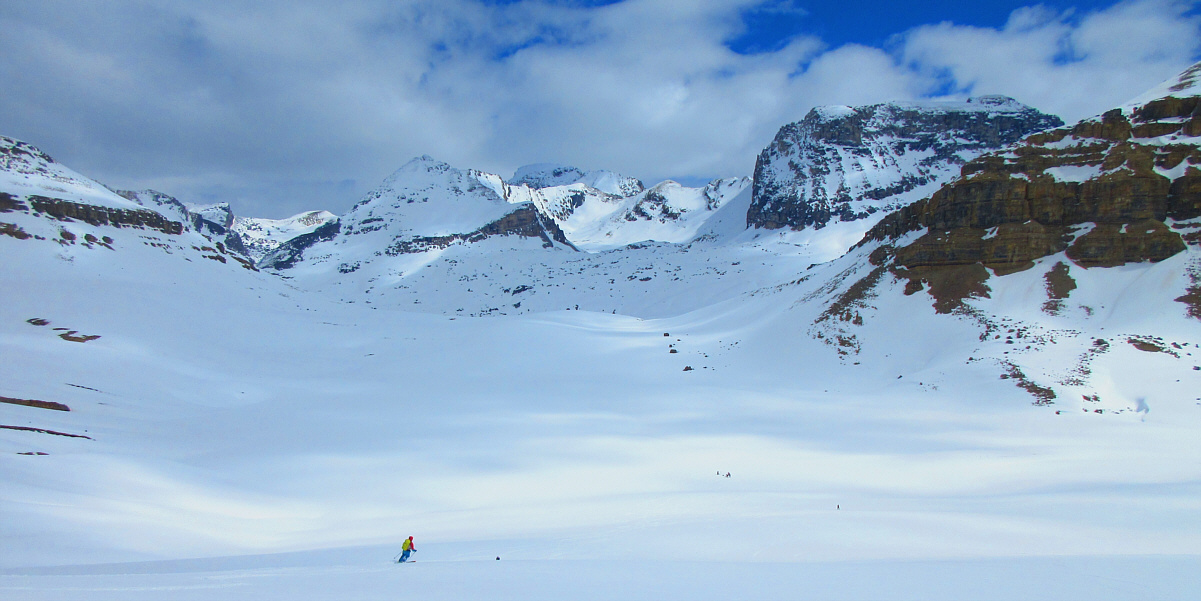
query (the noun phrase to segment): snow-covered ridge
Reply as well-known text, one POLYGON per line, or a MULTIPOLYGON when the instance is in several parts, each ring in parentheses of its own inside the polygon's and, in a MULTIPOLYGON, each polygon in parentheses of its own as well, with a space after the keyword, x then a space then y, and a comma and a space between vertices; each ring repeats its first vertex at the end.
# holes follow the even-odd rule
POLYGON ((157 271, 165 264, 167 274, 179 267, 179 261, 215 264, 255 271, 252 262, 240 255, 240 243, 236 236, 228 243, 194 225, 197 221, 178 200, 154 191, 130 192, 113 190, 62 165, 29 144, 8 138, 0 138, 0 213, 4 214, 0 232, 5 238, 17 241, 18 247, 11 249, 15 256, 37 256, 48 251, 58 260, 72 265, 78 260, 86 265, 121 263, 136 265, 138 269, 157 271))
POLYGON ((670 180, 662 182, 635 196, 602 206, 589 205, 561 224, 570 239, 581 248, 590 249, 611 248, 646 241, 682 243, 693 239, 704 226, 708 219, 731 200, 750 187, 751 179, 745 178, 719 178, 700 188, 687 187, 670 180))
MULTIPOLYGON (((584 172, 574 167, 539 165, 522 168, 509 182, 495 174, 473 169, 459 169, 425 155, 403 165, 341 218, 342 233, 312 253, 330 262, 337 256, 339 265, 361 265, 375 260, 379 253, 441 250, 447 244, 468 244, 489 237, 508 226, 490 227, 518 210, 534 210, 548 238, 574 247, 609 248, 644 241, 685 242, 693 237, 710 215, 751 184, 748 178, 719 179, 702 188, 689 188, 670 181, 625 197, 591 186, 584 181, 612 187, 613 182, 638 182, 606 171, 584 172)), ((518 218, 513 219, 529 224, 530 216, 518 218)))
POLYGON ((1172 97, 1184 98, 1201 94, 1201 61, 1193 65, 1178 75, 1170 78, 1148 91, 1135 97, 1121 107, 1125 112, 1129 113, 1134 109, 1154 100, 1172 97))
POLYGON ((622 197, 634 196, 646 188, 640 180, 605 170, 584 171, 576 167, 549 163, 540 163, 520 167, 507 182, 512 185, 525 185, 534 189, 538 189, 569 185, 579 183, 607 194, 622 197))
POLYGON ((12 138, 0 136, 0 189, 15 196, 23 196, 31 194, 51 196, 58 199, 102 207, 129 210, 142 209, 140 205, 117 194, 103 185, 59 163, 32 145, 12 138))
POLYGON ((260 218, 236 217, 231 229, 241 237, 248 254, 257 261, 283 244, 302 235, 309 234, 321 227, 338 219, 335 214, 322 210, 301 213, 288 218, 276 220, 260 218))

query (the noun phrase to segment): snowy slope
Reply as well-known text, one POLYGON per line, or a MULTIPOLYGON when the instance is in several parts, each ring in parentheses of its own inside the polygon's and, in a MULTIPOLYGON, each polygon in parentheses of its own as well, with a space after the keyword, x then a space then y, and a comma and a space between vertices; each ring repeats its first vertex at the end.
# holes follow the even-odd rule
POLYGON ((106 187, 66 167, 28 143, 6 137, 0 136, 0 190, 15 197, 38 195, 101 207, 127 210, 141 208, 138 204, 118 195, 106 187))
POLYGON ((188 219, 192 216, 183 204, 168 196, 153 192, 119 194, 102 185, 63 166, 32 146, 9 138, 0 139, 0 233, 23 249, 29 247, 35 256, 46 253, 65 263, 102 261, 113 254, 132 257, 171 255, 168 263, 182 268, 186 262, 216 262, 232 272, 230 283, 237 282, 244 270, 255 271, 253 264, 239 253, 239 249, 208 236, 194 228, 188 219))
POLYGON ((241 236, 247 250, 248 255, 257 261, 283 244, 300 236, 311 234, 319 228, 337 220, 337 216, 327 211, 318 210, 301 213, 285 219, 276 220, 260 218, 235 217, 231 229, 241 236))
POLYGON ((186 204, 167 194, 153 190, 148 189, 141 191, 130 191, 118 190, 117 194, 142 206, 160 213, 172 220, 181 222, 187 227, 196 228, 196 215, 190 210, 186 204))
POLYGON ((339 274, 351 274, 370 264, 372 274, 402 274, 452 247, 471 246, 492 238, 501 238, 518 247, 532 246, 541 248, 572 247, 551 218, 543 214, 532 200, 529 187, 512 187, 496 175, 474 170, 460 170, 424 155, 404 165, 366 196, 337 222, 320 226, 314 231, 329 229, 327 233, 309 240, 303 245, 286 245, 266 255, 260 264, 279 269, 294 269, 291 273, 338 279, 339 274))
POLYGON ((694 238, 710 217, 728 201, 750 186, 750 178, 728 178, 715 180, 701 188, 690 188, 669 180, 610 206, 610 211, 602 215, 580 211, 561 224, 568 237, 579 247, 589 249, 605 249, 646 241, 682 243, 694 238))
MULTIPOLYGON (((70 413, 0 403, 0 423, 88 436, 84 439, 27 431, 0 431, 3 513, 3 565, 10 567, 199 558, 190 562, 62 568, 0 574, 6 599, 54 598, 68 587, 91 596, 269 595, 283 587, 295 598, 392 596, 397 588, 448 598, 476 598, 500 581, 530 598, 591 598, 589 583, 646 583, 631 598, 689 597, 704 573, 720 573, 755 594, 795 583, 788 574, 834 573, 904 585, 893 592, 818 577, 798 598, 906 598, 897 591, 928 591, 928 598, 993 598, 997 591, 1098 591, 1099 598, 1188 598, 1201 528, 1198 518, 1195 432, 1201 424, 1189 367, 1201 338, 1188 320, 1137 294, 1178 266, 1162 262, 1125 275, 1121 287, 1081 280, 1095 316, 1069 316, 1020 362, 1073 361, 1102 327, 1114 347, 1088 364, 1094 380, 1114 383, 1099 404, 1065 397, 1052 406, 1036 406, 993 359, 1012 358, 1014 345, 980 340, 977 322, 934 313, 928 300, 889 284, 857 335, 863 346, 855 361, 843 358, 809 332, 838 273, 866 263, 865 250, 735 301, 657 321, 574 310, 487 319, 452 318, 341 303, 291 289, 278 279, 231 285, 210 261, 161 279, 165 264, 113 261, 66 264, 19 241, 0 238, 4 255, 19 258, 0 271, 5 289, 21 291, 0 308, 6 397, 65 403, 70 413), (1177 357, 1140 350, 1120 338, 1137 334, 1185 344, 1177 357), (397 540, 415 534, 418 564, 387 567, 397 540), (62 340, 47 330, 60 324, 102 337, 82 345, 62 340), (1126 585, 1097 584, 1095 566, 1123 565, 1126 585), (980 594, 979 574, 1021 574, 980 594), (38 291, 86 285, 89 295, 46 296, 38 291)), ((1023 313, 1042 282, 1032 271, 1031 281, 987 310, 1043 319, 1023 313)))
MULTIPOLYGON (((626 199, 577 183, 539 188, 502 182, 497 176, 478 171, 457 169, 423 156, 400 169, 339 220, 338 230, 304 240, 303 249, 288 244, 267 255, 259 264, 281 270, 299 287, 331 294, 343 300, 449 314, 475 315, 521 313, 576 307, 647 316, 669 314, 723 300, 789 274, 794 268, 754 264, 759 276, 740 277, 744 249, 732 248, 720 257, 694 257, 686 245, 712 215, 749 186, 748 178, 716 180, 703 188, 688 188, 669 181, 626 199)), ((756 259, 762 251, 750 251, 756 259)))

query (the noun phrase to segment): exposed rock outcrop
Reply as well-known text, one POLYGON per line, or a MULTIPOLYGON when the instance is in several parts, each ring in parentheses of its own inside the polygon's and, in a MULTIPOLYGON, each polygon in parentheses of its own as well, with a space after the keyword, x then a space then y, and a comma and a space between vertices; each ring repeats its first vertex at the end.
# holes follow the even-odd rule
POLYGON ((147 210, 124 209, 100 206, 35 195, 30 195, 29 200, 30 208, 36 213, 41 213, 59 219, 77 219, 93 225, 106 225, 116 227, 126 226, 151 229, 174 235, 182 233, 183 225, 179 222, 171 221, 155 211, 147 210))
POLYGON ((869 231, 862 242, 894 240, 910 232, 925 232, 918 238, 897 248, 872 255, 877 265, 890 260, 901 273, 933 285, 939 271, 979 265, 1000 276, 1033 267, 1035 259, 1062 252, 1079 267, 1108 267, 1143 261, 1159 262, 1184 250, 1187 243, 1199 244, 1196 223, 1178 223, 1201 217, 1201 106, 1198 87, 1181 85, 1188 72, 1164 90, 1167 95, 1113 110, 1070 126, 1033 134, 1005 151, 984 155, 964 165, 960 177, 929 197, 891 214, 869 231))
POLYGON ((320 242, 331 240, 339 234, 341 227, 340 220, 334 219, 308 233, 297 236, 280 244, 272 251, 263 256, 256 265, 260 268, 277 269, 287 269, 292 267, 303 258, 305 250, 320 242))
POLYGON ((424 236, 398 241, 388 247, 383 253, 391 256, 414 253, 443 248, 455 243, 476 243, 494 236, 513 236, 542 239, 544 248, 552 248, 556 241, 575 250, 575 246, 569 242, 563 232, 553 220, 542 215, 533 204, 523 204, 509 214, 470 233, 428 237, 424 236))

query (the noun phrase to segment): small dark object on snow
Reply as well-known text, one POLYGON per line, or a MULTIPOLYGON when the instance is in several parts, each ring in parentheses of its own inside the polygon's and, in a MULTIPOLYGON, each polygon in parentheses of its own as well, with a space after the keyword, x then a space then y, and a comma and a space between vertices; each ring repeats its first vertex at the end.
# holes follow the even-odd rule
POLYGON ((685 366, 683 370, 684 371, 693 371, 693 368, 690 366, 685 366))
POLYGON ((670 334, 666 332, 662 335, 665 337, 669 337, 670 335, 670 334))
POLYGON ((496 558, 497 562, 498 561, 501 559, 498 555, 496 558))

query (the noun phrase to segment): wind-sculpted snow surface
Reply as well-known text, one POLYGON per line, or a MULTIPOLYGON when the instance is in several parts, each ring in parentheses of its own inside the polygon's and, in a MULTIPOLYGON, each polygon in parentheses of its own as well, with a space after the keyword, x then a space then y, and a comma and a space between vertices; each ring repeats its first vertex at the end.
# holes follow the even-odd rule
POLYGON ((926 196, 956 175, 963 164, 986 151, 1004 147, 1035 131, 1062 125, 1060 118, 1049 116, 1006 97, 985 96, 962 102, 900 102, 857 107, 837 106, 815 108, 801 121, 784 126, 758 158, 754 176, 753 201, 747 215, 747 226, 767 229, 820 227, 833 223, 876 217, 926 196))

